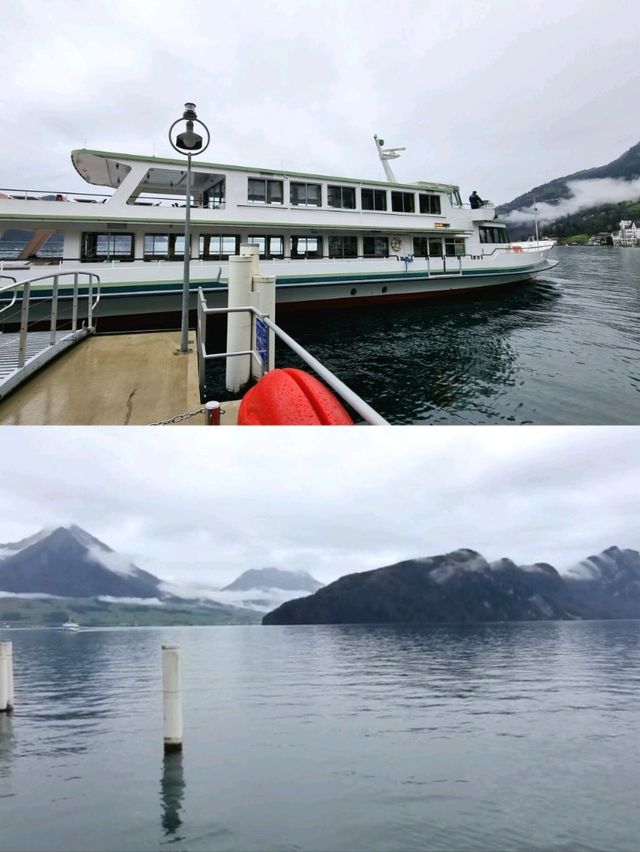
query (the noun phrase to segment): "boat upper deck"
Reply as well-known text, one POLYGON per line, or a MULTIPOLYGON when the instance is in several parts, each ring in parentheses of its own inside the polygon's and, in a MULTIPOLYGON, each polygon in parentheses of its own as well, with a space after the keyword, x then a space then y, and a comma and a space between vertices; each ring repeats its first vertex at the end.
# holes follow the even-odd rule
MULTIPOLYGON (((283 226, 321 228, 424 230, 433 227, 469 229, 474 221, 495 218, 494 208, 472 212, 462 204, 458 187, 453 184, 422 181, 407 183, 371 180, 193 161, 192 166, 191 218, 198 224, 283 226)), ((80 149, 72 152, 72 163, 87 183, 111 189, 112 193, 39 193, 32 191, 0 190, 0 220, 12 220, 37 227, 45 223, 85 222, 108 223, 178 223, 185 217, 187 165, 185 160, 141 156, 80 149)))
MULTIPOLYGON (((134 164, 140 164, 148 170, 148 174, 141 182, 144 191, 159 192, 176 189, 172 184, 178 176, 184 176, 186 167, 184 159, 154 157, 84 149, 76 149, 70 153, 73 165, 84 180, 91 184, 116 188, 120 186, 125 171, 134 164), (167 166, 172 168, 157 168, 167 166)), ((337 182, 357 185, 404 188, 416 190, 441 192, 453 195, 459 191, 459 187, 453 184, 423 181, 391 183, 385 180, 346 177, 314 173, 204 162, 194 158, 191 165, 195 176, 198 172, 225 175, 231 173, 252 174, 277 178, 298 180, 302 178, 322 182, 337 182)))

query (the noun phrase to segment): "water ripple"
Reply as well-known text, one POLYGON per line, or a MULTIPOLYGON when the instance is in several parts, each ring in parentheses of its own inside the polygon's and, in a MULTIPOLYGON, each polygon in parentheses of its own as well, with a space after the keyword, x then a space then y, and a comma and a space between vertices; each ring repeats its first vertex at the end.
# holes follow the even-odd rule
POLYGON ((465 850, 636 850, 640 816, 637 809, 640 675, 640 622, 567 623, 471 625, 458 627, 358 626, 97 631, 68 638, 50 631, 11 631, 16 667, 16 712, 0 718, 0 848, 45 850, 174 848, 232 850, 465 850), (184 650, 185 754, 163 757, 160 679, 160 643, 177 641, 184 650))

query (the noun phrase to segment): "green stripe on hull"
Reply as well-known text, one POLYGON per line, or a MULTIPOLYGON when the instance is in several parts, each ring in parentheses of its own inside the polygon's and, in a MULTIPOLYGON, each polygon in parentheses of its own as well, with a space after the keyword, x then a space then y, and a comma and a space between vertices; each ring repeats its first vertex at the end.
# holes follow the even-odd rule
MULTIPOLYGON (((489 277, 533 274, 544 270, 533 265, 516 269, 486 268, 482 270, 463 270, 462 274, 438 271, 426 276, 424 271, 393 273, 317 275, 299 276, 277 276, 276 287, 282 289, 293 287, 316 287, 363 283, 370 284, 404 283, 419 281, 447 281, 454 282, 463 279, 467 281, 489 277)), ((146 281, 135 282, 129 281, 117 282, 101 285, 100 290, 101 298, 116 295, 137 295, 166 294, 182 291, 182 281, 177 278, 166 282, 146 281)), ((224 278, 220 282, 192 281, 192 292, 200 286, 206 291, 227 290, 227 283, 224 278)), ((51 289, 41 289, 34 285, 31 292, 35 298, 49 298, 53 295, 51 289)), ((69 298, 72 293, 72 287, 60 284, 60 298, 69 298)), ((80 286, 79 291, 80 296, 88 296, 88 289, 80 286)))

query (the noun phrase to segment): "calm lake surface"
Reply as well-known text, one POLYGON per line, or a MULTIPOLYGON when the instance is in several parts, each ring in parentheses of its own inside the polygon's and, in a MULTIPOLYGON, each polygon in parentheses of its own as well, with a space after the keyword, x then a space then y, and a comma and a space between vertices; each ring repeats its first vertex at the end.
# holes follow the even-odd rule
POLYGON ((359 626, 172 628, 88 631, 70 635, 52 631, 0 631, 0 638, 13 640, 17 708, 10 718, 0 713, 0 848, 4 850, 147 850, 166 848, 197 850, 593 850, 637 850, 640 833, 640 622, 556 622, 449 627, 359 626), (182 646, 185 717, 184 755, 163 758, 160 643, 176 642, 182 646))
MULTIPOLYGON (((554 249, 551 256, 561 263, 537 281, 494 293, 454 300, 355 309, 280 317, 283 327, 393 424, 464 423, 521 424, 640 424, 640 249, 566 247, 554 249)), ((277 364, 296 365, 284 351, 277 364)))

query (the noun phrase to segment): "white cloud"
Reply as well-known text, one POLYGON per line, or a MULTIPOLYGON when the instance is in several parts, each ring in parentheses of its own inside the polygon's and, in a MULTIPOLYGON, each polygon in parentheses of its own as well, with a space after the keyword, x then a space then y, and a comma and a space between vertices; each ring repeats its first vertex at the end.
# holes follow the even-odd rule
POLYGON ((164 602, 156 598, 119 597, 103 595, 98 597, 98 600, 109 603, 151 606, 164 606, 164 602))
POLYGON ((640 178, 630 181, 611 179, 575 180, 567 181, 567 185, 571 193, 571 197, 552 204, 544 202, 514 211, 503 217, 508 221, 532 221, 537 210, 538 219, 541 223, 556 220, 560 218, 597 205, 608 203, 614 203, 640 199, 640 178))
MULTIPOLYGON (((129 557, 123 553, 106 550, 97 544, 89 544, 86 559, 96 562, 111 571, 126 576, 131 576, 135 571, 136 567, 131 561, 129 557)), ((92 532, 90 529, 86 531, 92 532)))
POLYGON ((251 0, 223 5, 202 0, 184 0, 177 6, 165 0, 93 0, 90 16, 77 0, 33 0, 28 4, 4 4, 0 42, 8 83, 3 86, 0 187, 80 190, 84 186, 69 164, 69 150, 80 145, 136 153, 171 154, 165 133, 186 100, 194 100, 213 133, 212 160, 249 164, 374 177, 380 172, 371 137, 377 131, 392 144, 408 146, 397 172, 404 178, 458 181, 466 195, 476 185, 482 195, 503 202, 553 177, 608 161, 638 141, 636 98, 640 76, 637 59, 640 17, 632 0, 619 0, 614 14, 606 3, 569 0, 551 6, 541 0, 450 0, 399 0, 391 7, 382 0, 251 0), (24 49, 29 44, 43 45, 43 50, 24 49))
MULTIPOLYGON (((81 441, 69 439, 69 428, 5 429, 0 477, 0 541, 14 541, 35 533, 34 524, 52 526, 73 521, 122 554, 135 554, 136 564, 160 577, 178 592, 219 599, 218 589, 247 569, 269 566, 306 570, 324 584, 346 573, 371 569, 400 560, 471 547, 490 561, 507 555, 519 563, 548 562, 560 569, 613 545, 640 549, 637 519, 640 509, 640 442, 637 427, 409 427, 312 430, 279 429, 235 430, 120 428, 85 429, 81 441)), ((113 567, 125 571, 130 562, 115 555, 113 567)))
POLYGON ((57 599, 62 597, 60 596, 44 593, 18 593, 0 590, 0 598, 13 598, 36 599, 57 599))

